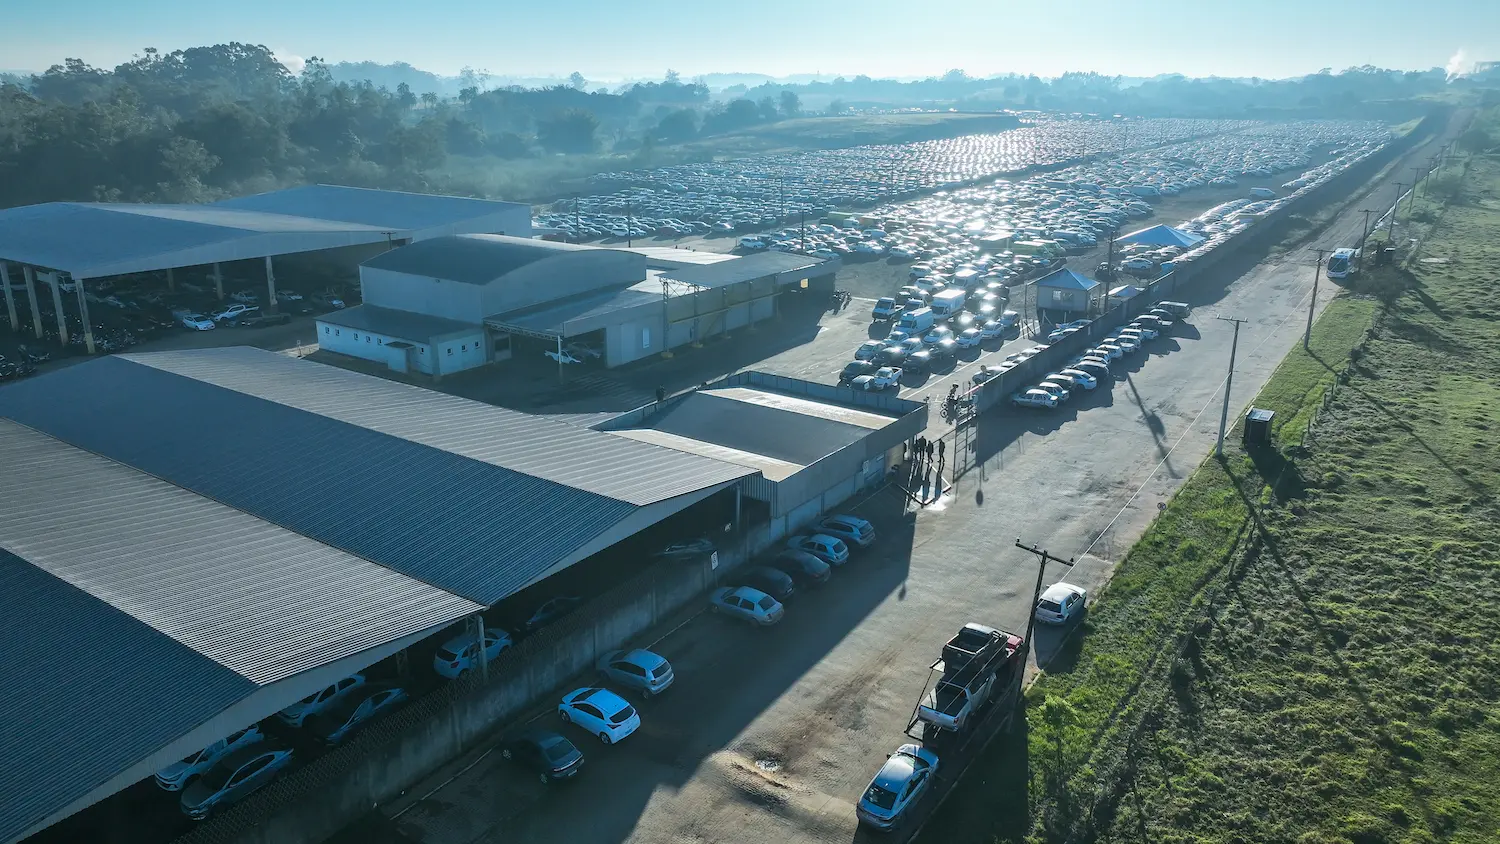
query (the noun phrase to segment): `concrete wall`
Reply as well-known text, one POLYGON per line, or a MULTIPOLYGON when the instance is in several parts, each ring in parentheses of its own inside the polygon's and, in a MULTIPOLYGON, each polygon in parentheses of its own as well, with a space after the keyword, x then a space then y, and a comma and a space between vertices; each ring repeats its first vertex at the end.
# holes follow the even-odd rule
POLYGON ((447 318, 473 324, 481 323, 485 315, 483 299, 484 287, 454 281, 417 276, 378 268, 360 267, 361 289, 364 303, 389 308, 447 318))
POLYGON ((483 313, 469 321, 478 322, 483 318, 593 292, 626 286, 646 279, 646 260, 644 256, 623 250, 593 249, 563 252, 521 267, 482 287, 483 313))

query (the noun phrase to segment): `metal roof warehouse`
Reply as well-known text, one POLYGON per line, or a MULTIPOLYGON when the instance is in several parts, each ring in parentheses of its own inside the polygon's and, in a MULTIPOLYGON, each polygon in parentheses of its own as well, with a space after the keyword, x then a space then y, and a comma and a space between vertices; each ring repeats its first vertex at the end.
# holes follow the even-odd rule
POLYGON ((747 477, 753 469, 252 348, 108 356, 0 388, 0 613, 18 621, 0 646, 0 709, 10 727, 0 734, 0 840, 10 841, 85 807, 224 736, 747 477))

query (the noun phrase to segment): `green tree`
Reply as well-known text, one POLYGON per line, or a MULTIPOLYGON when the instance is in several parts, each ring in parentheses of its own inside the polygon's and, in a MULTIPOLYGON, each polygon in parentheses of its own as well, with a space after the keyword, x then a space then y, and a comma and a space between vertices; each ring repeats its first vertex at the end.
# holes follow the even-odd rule
POLYGON ((775 121, 778 117, 778 111, 776 101, 769 96, 762 98, 756 103, 760 120, 766 122, 775 121))
POLYGON ((541 146, 550 152, 573 153, 593 152, 597 146, 598 118, 590 112, 575 108, 564 111, 538 122, 537 139, 541 146))
POLYGON ((780 94, 780 110, 782 115, 787 118, 794 118, 800 116, 801 112, 801 103, 800 98, 796 92, 791 90, 783 90, 780 94))
POLYGON ((685 108, 669 112, 660 121, 655 130, 655 137, 667 143, 679 143, 690 140, 696 136, 698 131, 698 122, 697 113, 692 109, 685 108))
POLYGON ((832 115, 839 115, 843 114, 848 110, 844 100, 835 98, 829 104, 827 110, 827 114, 832 115))

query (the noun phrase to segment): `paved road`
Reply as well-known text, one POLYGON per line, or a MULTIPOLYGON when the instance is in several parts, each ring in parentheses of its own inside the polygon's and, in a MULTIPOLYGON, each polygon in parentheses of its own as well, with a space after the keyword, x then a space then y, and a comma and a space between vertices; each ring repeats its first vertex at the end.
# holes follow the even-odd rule
MULTIPOLYGON (((590 759, 581 780, 549 793, 489 756, 401 814, 397 826, 408 839, 441 844, 468 842, 846 842, 858 837, 852 806, 885 754, 904 740, 902 729, 942 642, 958 625, 974 619, 1013 630, 1025 628, 1035 562, 1010 546, 1018 536, 1066 556, 1090 552, 1067 579, 1096 588, 1157 509, 1212 447, 1232 328, 1212 318, 1216 312, 1243 317, 1231 415, 1237 416, 1302 332, 1313 274, 1308 251, 1263 259, 1236 278, 1203 281, 1189 299, 1197 310, 1181 333, 1156 341, 1119 372, 1116 381, 1054 413, 997 410, 980 420, 976 440, 984 470, 968 472, 939 504, 910 515, 890 491, 866 504, 883 535, 880 547, 839 570, 825 590, 793 598, 783 625, 770 630, 748 630, 712 616, 698 616, 656 646, 678 666, 678 686, 658 701, 642 703, 643 731, 609 749, 575 734, 590 759)), ((1312 245, 1329 248, 1352 243, 1364 219, 1354 210, 1392 199, 1393 187, 1383 183, 1370 199, 1357 201, 1312 245)), ((798 348, 766 363, 771 370, 827 366, 798 348)), ((857 312, 819 328, 833 337, 859 333, 857 312)), ((1036 651, 1043 661, 1058 645, 1055 634, 1039 632, 1036 651)), ((949 379, 935 379, 924 389, 944 393, 949 379)), ((1429 144, 1412 155, 1431 156, 1429 144)))

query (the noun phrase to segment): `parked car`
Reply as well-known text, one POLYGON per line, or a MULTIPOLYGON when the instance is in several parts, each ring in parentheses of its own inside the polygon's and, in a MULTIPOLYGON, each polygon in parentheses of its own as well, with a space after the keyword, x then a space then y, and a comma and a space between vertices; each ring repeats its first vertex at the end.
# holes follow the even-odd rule
POLYGON ((309 718, 326 708, 333 705, 346 696, 364 685, 366 681, 365 676, 356 673, 340 680, 306 697, 277 713, 277 717, 284 723, 292 727, 300 727, 309 718))
MULTIPOLYGON (((480 665, 478 641, 476 631, 468 631, 450 639, 437 648, 433 657, 433 668, 436 673, 448 679, 456 679, 480 665)), ((506 649, 512 645, 514 640, 510 634, 497 626, 486 625, 484 632, 484 653, 486 662, 495 660, 506 649)))
MULTIPOLYGON (((873 374, 878 368, 877 363, 869 360, 855 360, 845 365, 839 375, 839 384, 847 384, 853 382, 857 377, 873 374)), ((890 349, 882 349, 878 354, 886 354, 890 349)))
POLYGON ((784 614, 784 607, 772 597, 756 589, 747 586, 720 587, 711 594, 710 608, 713 612, 728 614, 762 626, 769 626, 778 622, 784 614))
MULTIPOLYGON (((871 363, 875 367, 902 367, 909 355, 899 346, 889 346, 878 353, 871 363)), ((867 371, 859 374, 869 374, 867 371)))
POLYGON ((292 761, 293 751, 288 748, 275 747, 267 743, 258 743, 228 754, 216 762, 203 776, 183 789, 180 799, 180 810, 192 820, 206 820, 217 810, 234 803, 268 783, 292 761))
POLYGON ((572 778, 578 774, 585 761, 584 755, 571 741, 557 733, 542 729, 531 729, 503 743, 501 747, 501 757, 523 766, 537 774, 540 781, 545 784, 572 778))
POLYGON ((597 667, 604 676, 619 686, 641 693, 648 698, 665 691, 676 679, 671 665, 664 657, 646 649, 635 649, 630 651, 618 650, 609 652, 598 660, 597 667))
POLYGON ((770 596, 779 602, 785 603, 796 591, 794 578, 773 567, 761 565, 745 567, 736 574, 736 582, 752 587, 770 596))
POLYGON ((558 708, 559 716, 564 723, 572 723, 597 736, 606 745, 615 743, 629 736, 639 728, 641 722, 637 711, 620 696, 606 689, 595 687, 586 687, 572 691, 564 697, 558 708))
POLYGON ((397 707, 408 699, 406 691, 401 687, 388 683, 370 683, 361 686, 307 721, 307 729, 327 745, 338 745, 359 727, 381 713, 397 707))
POLYGON ((983 337, 982 330, 977 328, 966 328, 956 339, 956 343, 959 348, 976 348, 982 343, 983 337))
POLYGON ((902 368, 886 366, 880 368, 870 376, 874 384, 874 389, 881 390, 899 387, 903 372, 902 368))
POLYGON ((838 514, 826 518, 819 522, 818 529, 821 534, 839 539, 847 545, 852 544, 864 548, 873 544, 876 538, 876 532, 874 526, 866 520, 849 514, 838 514))
POLYGON ((261 742, 265 738, 258 725, 251 725, 211 744, 193 754, 158 771, 155 776, 158 786, 169 791, 179 791, 205 773, 217 762, 229 754, 261 742))
POLYGON ((930 371, 934 365, 933 355, 931 351, 925 349, 906 356, 905 361, 902 368, 904 372, 926 373, 930 371))
POLYGON ((1069 400, 1071 396, 1071 391, 1062 382, 1049 379, 1044 379, 1036 385, 1036 389, 1041 389, 1053 395, 1060 403, 1069 400))
POLYGON ((1035 619, 1040 622, 1054 624, 1064 624, 1080 616, 1086 610, 1087 590, 1065 582, 1059 582, 1047 588, 1040 597, 1035 609, 1035 619))
POLYGON ((257 312, 259 310, 257 306, 242 304, 236 304, 227 307, 222 311, 213 315, 213 319, 218 322, 234 321, 249 313, 257 312))
POLYGON ((517 632, 524 634, 529 634, 555 621, 578 607, 582 602, 582 598, 570 596, 560 596, 548 600, 543 603, 534 611, 532 615, 518 625, 517 632))
POLYGON ((997 320, 989 320, 983 324, 980 330, 981 334, 981 340, 986 341, 996 339, 1001 339, 1008 328, 997 320))
POLYGON ((933 366, 944 362, 950 362, 956 359, 959 347, 957 342, 952 339, 943 339, 931 347, 928 351, 933 366))
POLYGON ((299 293, 293 290, 284 289, 276 291, 276 297, 278 301, 287 301, 289 302, 302 301, 304 297, 299 293))
POLYGON ((924 344, 930 347, 934 346, 945 340, 953 339, 954 333, 950 328, 945 325, 938 325, 930 329, 922 338, 924 344))
POLYGON ((655 556, 659 558, 694 560, 708 556, 717 550, 715 544, 705 536, 673 542, 659 551, 655 552, 655 556))
POLYGON ((787 548, 808 552, 827 563, 834 566, 841 565, 848 561, 848 548, 840 539, 821 533, 817 533, 809 535, 797 535, 788 539, 787 548))
POLYGON ((886 347, 886 344, 877 340, 870 340, 863 343, 855 350, 854 357, 856 361, 868 361, 873 359, 877 353, 886 347))
POLYGON ((1154 324, 1149 324, 1140 319, 1138 319, 1122 330, 1127 333, 1134 331, 1138 333, 1144 340, 1154 340, 1159 336, 1159 332, 1155 328, 1154 324))
POLYGON ((1069 377, 1075 385, 1086 390, 1094 390, 1098 385, 1098 381, 1096 377, 1083 370, 1070 367, 1061 371, 1059 375, 1069 377))
POLYGON ((1120 358, 1124 352, 1122 348, 1118 345, 1110 342, 1102 343, 1094 349, 1112 360, 1120 358))
POLYGON ((291 318, 290 314, 280 312, 276 313, 264 314, 257 312, 242 314, 234 323, 240 327, 251 328, 260 328, 289 324, 291 318))
POLYGON ((881 831, 891 830, 910 814, 912 808, 929 789, 940 763, 937 755, 930 750, 914 744, 904 744, 889 756, 864 793, 856 807, 857 817, 860 823, 881 831))
POLYGON ((246 290, 232 292, 228 297, 235 302, 248 305, 254 304, 258 302, 258 296, 253 292, 246 290))
POLYGON ((827 563, 807 552, 787 549, 782 551, 771 561, 771 565, 791 576, 799 582, 810 584, 827 582, 831 576, 831 568, 827 563))
POLYGON ((201 314, 194 313, 190 313, 183 316, 180 321, 183 326, 190 329, 201 331, 214 330, 217 326, 214 320, 201 314))
POLYGON ((1051 409, 1056 408, 1059 400, 1055 395, 1043 389, 1037 388, 1031 388, 1011 395, 1011 403, 1018 407, 1044 408, 1051 409))

